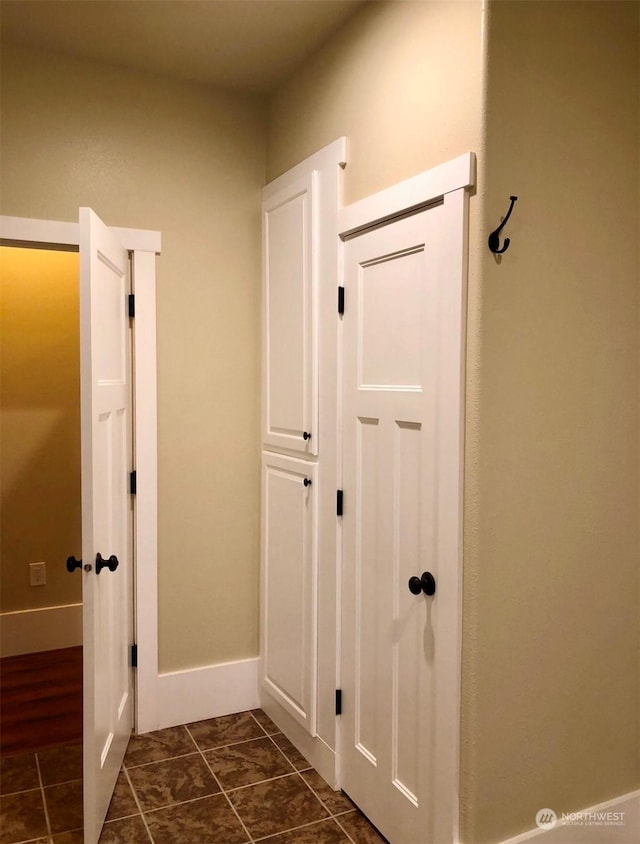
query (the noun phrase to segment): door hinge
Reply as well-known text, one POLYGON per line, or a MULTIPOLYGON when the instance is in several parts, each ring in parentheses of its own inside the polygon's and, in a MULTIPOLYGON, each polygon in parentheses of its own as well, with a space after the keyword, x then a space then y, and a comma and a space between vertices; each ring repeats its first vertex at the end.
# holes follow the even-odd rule
POLYGON ((337 490, 336 503, 336 510, 337 516, 343 516, 343 490, 337 490))
POLYGON ((338 286, 338 312, 340 315, 344 315, 345 294, 345 290, 344 286, 338 286))
POLYGON ((136 669, 138 665, 138 649, 137 644, 131 644, 131 666, 136 669))
POLYGON ((130 495, 136 495, 137 491, 137 473, 134 469, 130 474, 130 495))
POLYGON ((335 715, 342 715, 342 691, 338 688, 335 693, 335 715))
POLYGON ((129 318, 135 318, 135 294, 128 294, 128 314, 129 318))

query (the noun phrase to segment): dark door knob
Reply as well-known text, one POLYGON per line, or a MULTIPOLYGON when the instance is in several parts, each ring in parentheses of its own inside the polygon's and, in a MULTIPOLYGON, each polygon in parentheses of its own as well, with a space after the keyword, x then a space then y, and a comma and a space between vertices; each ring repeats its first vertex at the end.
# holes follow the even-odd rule
POLYGON ((419 595, 422 591, 422 583, 420 579, 416 576, 412 576, 408 582, 408 586, 411 593, 415 595, 419 595))
POLYGON ((311 434, 312 433, 304 431, 306 432, 303 432, 303 439, 306 440, 310 440, 311 438, 311 434))
POLYGON ((412 594, 418 595, 422 592, 429 596, 435 595, 436 587, 435 577, 429 572, 423 572, 422 577, 413 576, 409 579, 408 584, 409 589, 412 594))
POLYGON ((77 560, 74 555, 67 558, 66 565, 67 571, 71 573, 76 569, 82 567, 82 560, 77 560))
POLYGON ((115 555, 111 555, 108 560, 105 560, 99 552, 96 557, 96 574, 100 574, 101 570, 106 567, 112 572, 116 572, 115 571, 120 563, 115 555))

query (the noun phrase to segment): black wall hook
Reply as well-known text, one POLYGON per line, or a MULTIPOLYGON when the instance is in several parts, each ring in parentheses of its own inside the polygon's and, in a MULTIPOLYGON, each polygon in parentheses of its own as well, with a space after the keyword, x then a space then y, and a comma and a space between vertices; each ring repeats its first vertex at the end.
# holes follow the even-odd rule
POLYGON ((508 249, 510 242, 510 238, 506 237, 502 248, 500 248, 500 234, 509 219, 518 196, 510 196, 511 204, 505 217, 499 227, 488 236, 488 247, 493 254, 502 254, 508 249))

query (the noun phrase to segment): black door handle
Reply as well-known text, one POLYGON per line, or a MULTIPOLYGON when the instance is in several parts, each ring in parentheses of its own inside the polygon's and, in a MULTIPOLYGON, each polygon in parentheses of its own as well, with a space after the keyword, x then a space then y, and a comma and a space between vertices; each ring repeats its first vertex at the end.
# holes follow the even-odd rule
POLYGON ((423 572, 422 577, 412 576, 408 582, 409 591, 414 595, 418 595, 422 592, 429 596, 435 595, 436 585, 435 579, 430 572, 423 572))
POLYGON ((100 574, 101 570, 106 567, 112 572, 116 572, 115 571, 120 563, 115 555, 111 555, 108 560, 105 560, 99 552, 96 557, 96 574, 100 574))
POLYGON ((74 555, 67 558, 66 565, 67 570, 70 574, 76 569, 82 567, 82 560, 77 560, 74 555))

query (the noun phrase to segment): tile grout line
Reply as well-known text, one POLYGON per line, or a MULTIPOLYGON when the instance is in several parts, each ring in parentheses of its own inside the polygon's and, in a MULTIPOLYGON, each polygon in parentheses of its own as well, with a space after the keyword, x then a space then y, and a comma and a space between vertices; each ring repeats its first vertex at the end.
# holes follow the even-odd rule
MULTIPOLYGON (((155 844, 153 836, 146 821, 142 807, 132 783, 127 769, 123 763, 122 768, 132 793, 135 802, 139 810, 145 828, 152 844, 155 844)), ((134 815, 129 817, 136 817, 134 815)))
POLYGON ((348 832, 340 822, 337 816, 332 817, 342 831, 346 836, 348 840, 352 844, 357 844, 348 832))
POLYGON ((255 844, 269 844, 269 841, 284 834, 287 834, 291 832, 295 832, 315 826, 333 819, 334 818, 323 818, 313 821, 288 829, 283 832, 272 833, 270 835, 256 840, 255 844))
POLYGON ((44 786, 37 752, 34 753, 40 787, 44 810, 45 818, 47 829, 47 837, 52 840, 53 835, 51 825, 44 786))
MULTIPOLYGON (((305 784, 314 795, 319 800, 321 804, 329 813, 330 818, 334 820, 351 844, 357 844, 354 840, 339 822, 337 818, 338 816, 334 814, 305 779, 302 775, 303 771, 299 771, 295 769, 298 774, 305 784)), ((284 752, 279 746, 271 734, 269 737, 274 745, 293 767, 295 768, 284 752)), ((354 809, 341 812, 340 815, 344 815, 356 810, 355 803, 354 805, 354 809)), ((315 770, 311 764, 310 767, 303 770, 315 770)), ((259 725, 258 720, 251 714, 259 725)), ((281 734, 283 733, 276 733, 273 735, 281 734)))
POLYGON ((188 727, 184 725, 185 729, 196 747, 201 757, 220 789, 220 793, 222 794, 240 823, 248 839, 248 844, 254 844, 254 839, 236 809, 225 790, 221 781, 216 775, 207 760, 188 727))

